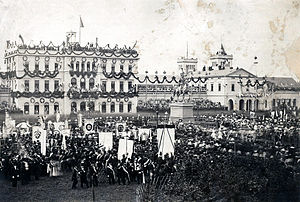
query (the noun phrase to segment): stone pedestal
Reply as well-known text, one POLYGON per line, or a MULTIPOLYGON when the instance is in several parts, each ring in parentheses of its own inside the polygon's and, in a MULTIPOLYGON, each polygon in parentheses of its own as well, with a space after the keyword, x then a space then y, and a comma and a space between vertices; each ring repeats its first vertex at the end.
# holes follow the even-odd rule
POLYGON ((191 103, 177 102, 175 103, 171 103, 170 106, 170 121, 175 122, 181 119, 184 122, 194 122, 193 111, 193 104, 191 103))

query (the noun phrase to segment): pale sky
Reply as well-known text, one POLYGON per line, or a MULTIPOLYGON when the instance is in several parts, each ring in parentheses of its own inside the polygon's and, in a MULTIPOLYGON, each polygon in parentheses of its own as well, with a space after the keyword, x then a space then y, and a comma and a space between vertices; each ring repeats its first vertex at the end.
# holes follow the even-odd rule
MULTIPOLYGON (((222 42, 228 54, 234 54, 233 66, 244 68, 260 76, 290 76, 298 72, 299 78, 300 52, 300 0, 291 1, 283 0, 226 0, 168 0, 164 1, 152 0, 90 0, 86 1, 80 0, 0 0, 0 58, 2 62, 7 40, 20 42, 18 36, 22 35, 26 43, 33 41, 36 45, 42 40, 45 44, 51 41, 55 44, 61 44, 65 39, 66 32, 71 30, 79 32, 79 15, 81 15, 84 26, 82 30, 82 45, 88 42, 95 42, 96 37, 100 38, 98 43, 103 46, 107 44, 123 46, 123 45, 132 46, 137 40, 137 47, 140 54, 139 72, 143 73, 147 70, 152 73, 157 70, 161 73, 165 70, 169 73, 176 71, 177 67, 176 61, 178 57, 186 55, 186 43, 188 42, 190 56, 199 58, 198 68, 209 65, 208 61, 209 55, 218 51, 222 42), (258 66, 253 66, 254 56, 258 56, 258 66)), ((4 69, 2 64, 0 69, 4 69)))

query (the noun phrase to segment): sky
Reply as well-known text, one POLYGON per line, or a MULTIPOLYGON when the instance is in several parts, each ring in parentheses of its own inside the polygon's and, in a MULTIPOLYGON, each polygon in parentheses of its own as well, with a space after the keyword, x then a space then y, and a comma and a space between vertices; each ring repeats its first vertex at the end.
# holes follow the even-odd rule
POLYGON ((7 40, 16 41, 20 44, 19 33, 24 39, 25 43, 31 43, 38 44, 41 40, 45 44, 51 41, 55 44, 60 44, 65 40, 66 32, 71 30, 79 32, 79 16, 81 16, 84 26, 81 32, 81 43, 94 42, 98 37, 98 43, 103 46, 107 44, 122 46, 132 46, 137 42, 136 47, 140 55, 139 72, 144 73, 147 69, 150 73, 166 71, 170 74, 177 71, 177 58, 186 55, 186 48, 188 43, 190 57, 198 58, 198 68, 209 65, 209 56, 217 52, 220 48, 220 43, 224 45, 226 52, 234 57, 233 66, 243 68, 259 76, 291 76, 300 75, 300 0, 289 1, 283 0, 182 0, 91 0, 87 1, 79 0, 0 0, 0 49, 1 71, 5 69, 3 61, 7 40), (258 64, 254 65, 254 56, 256 56, 258 64))

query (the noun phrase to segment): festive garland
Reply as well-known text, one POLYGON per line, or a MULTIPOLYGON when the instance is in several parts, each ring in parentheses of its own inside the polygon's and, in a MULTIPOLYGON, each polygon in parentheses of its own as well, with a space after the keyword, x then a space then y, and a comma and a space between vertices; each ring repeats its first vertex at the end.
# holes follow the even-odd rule
MULTIPOLYGON (((158 83, 160 84, 165 82, 170 83, 174 82, 177 83, 181 82, 181 80, 176 80, 176 76, 172 76, 172 78, 168 80, 167 76, 163 76, 161 80, 159 78, 156 74, 154 77, 154 80, 151 80, 149 76, 145 76, 144 79, 139 79, 141 78, 137 76, 132 72, 130 72, 126 73, 122 71, 118 73, 116 72, 107 73, 107 72, 103 70, 103 74, 106 78, 110 79, 114 78, 115 79, 120 79, 122 78, 126 80, 130 79, 132 77, 138 81, 140 83, 144 83, 147 81, 150 83, 155 84, 153 83, 158 83)), ((200 81, 200 82, 204 83, 206 82, 208 78, 194 77, 196 78, 192 77, 187 79, 188 82, 192 82, 196 83, 200 81)))
POLYGON ((110 92, 92 91, 80 92, 75 90, 71 90, 71 89, 67 92, 67 96, 71 99, 79 99, 92 98, 96 99, 101 98, 114 98, 118 99, 125 98, 131 98, 137 96, 138 96, 138 92, 131 92, 133 91, 127 92, 110 92))
POLYGON ((89 56, 92 55, 107 57, 114 57, 112 56, 118 57, 133 58, 137 58, 139 54, 137 52, 134 48, 127 48, 125 45, 122 49, 115 46, 114 48, 110 48, 109 44, 104 47, 89 47, 88 45, 84 47, 81 47, 78 43, 74 46, 66 46, 64 42, 61 46, 56 46, 51 42, 47 46, 41 43, 37 46, 32 47, 25 45, 19 45, 17 50, 16 51, 17 53, 22 54, 38 54, 59 55, 65 55, 63 54, 72 55, 80 55, 84 54, 89 56), (55 53, 51 52, 55 51, 55 53))
POLYGON ((261 83, 260 84, 258 80, 255 80, 254 84, 253 82, 252 84, 252 82, 249 78, 246 83, 247 84, 243 84, 242 80, 240 79, 238 83, 242 86, 245 87, 245 86, 250 87, 250 86, 253 87, 257 86, 261 87, 265 85, 267 82, 264 78, 264 81, 261 83))
POLYGON ((57 91, 51 92, 47 91, 43 92, 26 92, 14 91, 16 92, 11 92, 11 96, 15 98, 25 97, 26 98, 34 97, 35 98, 64 98, 64 92, 62 91, 57 91))
POLYGON ((98 72, 92 71, 87 72, 89 71, 78 71, 70 70, 69 72, 72 77, 75 75, 78 77, 82 76, 83 78, 86 74, 87 76, 88 77, 92 77, 90 76, 96 77, 97 73, 98 72))
POLYGON ((51 72, 52 71, 47 70, 43 71, 37 70, 31 71, 27 68, 25 66, 24 70, 24 74, 21 76, 17 76, 15 69, 14 71, 4 72, 0 72, 0 75, 1 79, 8 79, 16 77, 17 79, 21 79, 25 77, 26 76, 28 76, 32 78, 44 78, 48 77, 51 78, 55 78, 59 73, 58 69, 55 70, 51 72))

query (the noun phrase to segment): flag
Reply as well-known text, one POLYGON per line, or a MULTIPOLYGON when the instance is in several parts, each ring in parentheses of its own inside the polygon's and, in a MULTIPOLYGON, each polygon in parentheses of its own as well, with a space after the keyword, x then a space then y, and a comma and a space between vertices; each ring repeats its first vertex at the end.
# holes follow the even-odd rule
POLYGON ((133 152, 133 148, 134 142, 133 140, 128 140, 128 138, 123 138, 125 139, 121 139, 119 140, 118 155, 118 159, 121 160, 124 154, 127 158, 131 158, 133 152))
POLYGON ((126 123, 124 122, 120 122, 122 123, 116 123, 116 136, 122 136, 123 133, 125 133, 126 123))
POLYGON ((113 146, 113 133, 111 132, 103 132, 99 133, 99 145, 103 145, 106 151, 109 150, 111 150, 113 146))
POLYGON ((83 22, 81 16, 80 17, 80 28, 83 28, 84 27, 83 22))
POLYGON ((171 155, 172 153, 174 156, 174 151, 175 133, 175 128, 158 128, 157 131, 158 149, 159 148, 158 154, 162 153, 162 158, 164 158, 165 154, 169 153, 167 154, 171 155))
POLYGON ((83 126, 84 133, 85 135, 89 134, 94 133, 94 119, 85 119, 84 124, 84 128, 83 126))
POLYGON ((35 142, 39 141, 40 143, 41 148, 40 149, 42 150, 40 150, 43 155, 46 155, 46 130, 43 129, 39 126, 33 126, 32 129, 32 141, 35 142))
POLYGON ((24 40, 22 36, 21 35, 20 33, 19 36, 20 40, 21 39, 23 46, 24 44, 24 40))

